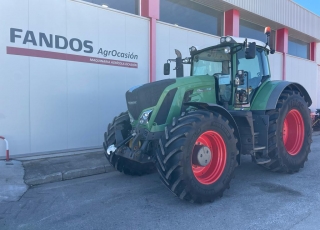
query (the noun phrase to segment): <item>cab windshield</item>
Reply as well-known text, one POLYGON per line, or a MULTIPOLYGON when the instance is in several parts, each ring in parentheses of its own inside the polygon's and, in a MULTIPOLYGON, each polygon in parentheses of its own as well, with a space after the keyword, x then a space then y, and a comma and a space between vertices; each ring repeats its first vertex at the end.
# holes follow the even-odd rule
POLYGON ((207 50, 206 50, 194 56, 193 61, 192 75, 195 76, 203 75, 207 75, 214 76, 218 80, 219 90, 218 100, 221 102, 231 102, 231 60, 230 47, 221 47, 207 50))
POLYGON ((230 72, 229 70, 231 66, 231 54, 224 51, 228 48, 230 52, 230 47, 219 47, 221 48, 216 48, 208 50, 205 51, 194 56, 193 61, 192 75, 194 76, 205 75, 210 75, 212 76, 216 74, 225 75, 229 75, 230 77, 230 72))

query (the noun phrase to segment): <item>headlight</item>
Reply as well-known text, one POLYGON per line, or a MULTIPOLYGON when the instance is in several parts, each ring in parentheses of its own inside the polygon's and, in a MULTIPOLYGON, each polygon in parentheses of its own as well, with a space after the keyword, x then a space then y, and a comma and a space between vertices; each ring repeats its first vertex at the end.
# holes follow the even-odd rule
POLYGON ((190 55, 191 55, 197 51, 197 48, 194 46, 193 46, 189 48, 189 51, 190 55))
POLYGON ((231 42, 232 40, 232 38, 230 37, 226 37, 226 42, 231 42))
POLYGON ((139 123, 144 125, 148 124, 150 114, 152 113, 152 110, 146 110, 148 111, 144 111, 140 118, 139 123))
POLYGON ((226 54, 230 53, 231 50, 230 47, 225 47, 224 51, 226 54))
POLYGON ((198 49, 194 46, 193 46, 189 48, 189 51, 192 52, 196 52, 197 50, 198 49))
POLYGON ((221 37, 220 42, 220 43, 224 43, 226 40, 226 38, 225 37, 221 37))

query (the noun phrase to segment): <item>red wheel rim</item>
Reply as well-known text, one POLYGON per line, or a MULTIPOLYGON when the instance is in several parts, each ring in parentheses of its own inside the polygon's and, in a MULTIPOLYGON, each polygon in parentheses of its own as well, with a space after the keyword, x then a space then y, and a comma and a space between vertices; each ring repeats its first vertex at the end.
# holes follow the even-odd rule
POLYGON ((195 145, 203 145, 209 148, 211 152, 211 160, 209 164, 205 166, 201 166, 197 165, 192 162, 192 170, 194 175, 199 182, 206 185, 211 184, 215 182, 219 179, 223 172, 225 168, 227 155, 226 146, 224 141, 220 134, 216 132, 212 131, 208 131, 201 134, 196 141, 195 145))
POLYGON ((304 139, 304 124, 303 119, 301 114, 298 110, 294 109, 293 109, 288 112, 288 113, 285 118, 283 126, 283 139, 284 145, 288 153, 293 156, 297 155, 300 151, 302 147, 304 139))

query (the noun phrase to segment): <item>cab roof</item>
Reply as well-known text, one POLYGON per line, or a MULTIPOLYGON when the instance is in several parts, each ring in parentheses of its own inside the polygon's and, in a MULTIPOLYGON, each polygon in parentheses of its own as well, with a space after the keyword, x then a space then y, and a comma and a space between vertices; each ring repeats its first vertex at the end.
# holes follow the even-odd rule
POLYGON ((255 39, 247 38, 238 37, 232 36, 222 36, 220 39, 220 44, 227 43, 240 43, 238 44, 244 43, 246 39, 248 40, 246 41, 250 43, 255 42, 257 46, 266 47, 269 51, 270 49, 270 47, 265 45, 267 44, 263 42, 255 39), (226 38, 229 37, 233 39, 233 41, 231 42, 221 42, 221 38, 226 38))

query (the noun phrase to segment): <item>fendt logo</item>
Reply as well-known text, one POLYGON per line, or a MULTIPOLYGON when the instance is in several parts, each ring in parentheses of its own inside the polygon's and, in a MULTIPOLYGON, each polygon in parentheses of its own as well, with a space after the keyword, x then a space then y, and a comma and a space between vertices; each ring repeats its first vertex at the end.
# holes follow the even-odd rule
POLYGON ((10 42, 15 43, 17 39, 21 40, 22 38, 22 43, 25 44, 31 44, 34 46, 45 46, 49 48, 63 49, 67 49, 69 46, 72 51, 79 52, 83 50, 86 53, 93 53, 93 45, 92 47, 93 42, 88 40, 86 40, 82 42, 80 39, 76 38, 72 38, 69 40, 65 37, 64 36, 56 35, 53 36, 52 34, 46 35, 47 34, 41 32, 37 34, 37 36, 36 37, 34 32, 27 30, 24 34, 22 29, 12 28, 10 28, 10 42))
MULTIPOLYGON (((92 55, 94 51, 93 42, 89 40, 82 40, 77 38, 73 38, 69 39, 63 36, 59 35, 46 34, 41 32, 37 33, 30 30, 23 31, 22 29, 14 28, 10 28, 10 43, 21 43, 25 45, 30 45, 38 47, 45 47, 60 50, 65 50, 69 48, 75 52, 83 52, 92 55)), ((99 58, 92 56, 85 56, 73 54, 50 51, 47 51, 39 49, 35 49, 15 47, 7 46, 7 54, 14 55, 61 60, 80 62, 95 64, 114 66, 132 68, 138 68, 138 63, 119 60, 108 59, 104 58, 99 58)), ((132 52, 119 52, 116 50, 105 50, 100 48, 96 55, 102 55, 103 57, 110 56, 123 59, 138 59, 138 55, 137 55, 132 52)))

